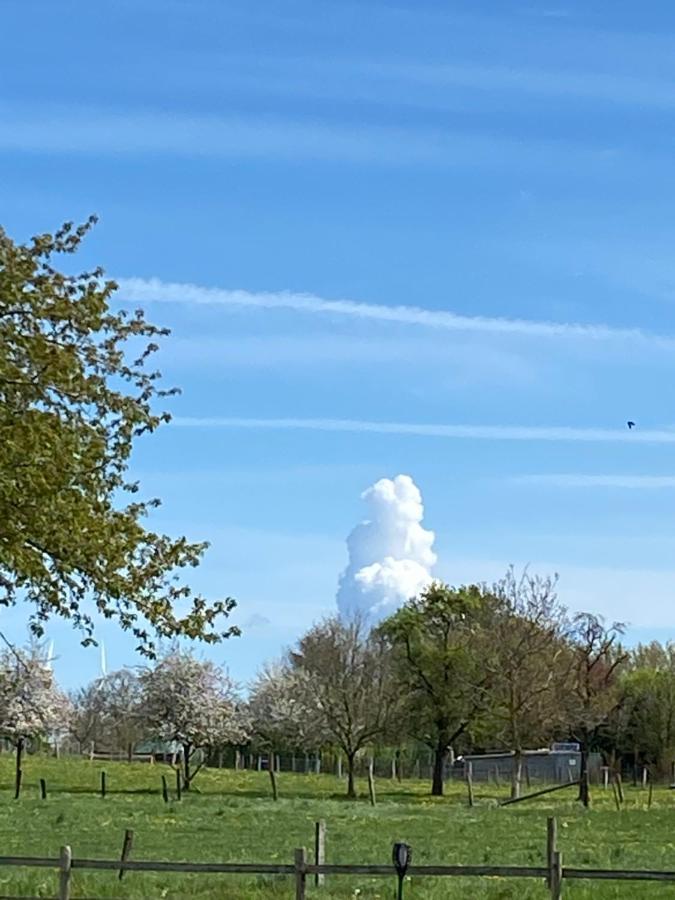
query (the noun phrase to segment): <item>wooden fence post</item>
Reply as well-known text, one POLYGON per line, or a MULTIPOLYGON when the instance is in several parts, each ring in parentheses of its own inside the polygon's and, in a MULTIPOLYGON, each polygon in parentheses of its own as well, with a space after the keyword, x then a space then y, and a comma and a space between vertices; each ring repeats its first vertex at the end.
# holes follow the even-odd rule
POLYGON ((305 848, 300 848, 295 850, 295 860, 294 858, 296 888, 295 895, 296 900, 306 900, 306 853, 305 848))
POLYGON ((368 782, 369 794, 370 802, 373 807, 376 805, 376 797, 374 780, 373 771, 373 762, 372 757, 369 761, 368 772, 368 782))
POLYGON ((162 774, 161 778, 162 788, 162 794, 164 802, 167 803, 169 802, 168 786, 167 785, 166 776, 162 774))
POLYGON ((618 812, 621 810, 621 805, 616 783, 612 780, 612 790, 615 803, 618 812))
POLYGON ((273 768, 269 768, 269 774, 271 782, 273 799, 276 802, 278 799, 278 791, 277 786, 276 775, 273 768))
MULTIPOLYGON (((314 860, 316 865, 323 865, 325 861, 326 824, 324 820, 319 820, 315 825, 315 845, 314 860)), ((324 885, 325 876, 316 872, 314 882, 317 887, 324 885)))
POLYGON ((59 900, 70 900, 71 896, 71 885, 72 857, 71 848, 68 846, 62 846, 60 851, 59 868, 59 900))
POLYGON ((182 798, 182 786, 181 773, 180 769, 176 769, 176 798, 179 802, 182 798))
POLYGON ((554 858, 557 847, 557 818, 553 816, 547 818, 547 866, 549 871, 549 875, 547 881, 550 889, 552 886, 552 875, 554 864, 554 858))
POLYGON ((118 878, 121 881, 124 875, 124 869, 123 864, 128 858, 131 852, 133 841, 133 831, 127 829, 125 831, 122 849, 120 859, 120 868, 118 878))
POLYGON ((607 790, 609 781, 609 766, 603 766, 601 767, 603 779, 603 789, 607 790))
POLYGON ((648 800, 647 804, 649 810, 650 809, 652 805, 653 793, 653 783, 650 779, 648 790, 648 800))
POLYGON ((618 796, 621 804, 625 803, 624 802, 624 797, 622 785, 621 775, 617 772, 615 775, 615 781, 617 788, 618 796))
POLYGON ((44 778, 40 778, 40 785, 41 799, 46 801, 47 797, 47 792, 46 781, 44 778))
POLYGON ((474 795, 473 788, 472 771, 472 767, 471 763, 468 764, 466 775, 466 780, 468 795, 468 801, 469 807, 474 807, 474 795))
POLYGON ((100 781, 100 789, 101 797, 105 799, 106 793, 106 772, 101 770, 100 781))
POLYGON ((562 881, 563 877, 562 860, 562 853, 558 850, 554 851, 550 874, 550 888, 552 900, 561 900, 562 896, 562 881))

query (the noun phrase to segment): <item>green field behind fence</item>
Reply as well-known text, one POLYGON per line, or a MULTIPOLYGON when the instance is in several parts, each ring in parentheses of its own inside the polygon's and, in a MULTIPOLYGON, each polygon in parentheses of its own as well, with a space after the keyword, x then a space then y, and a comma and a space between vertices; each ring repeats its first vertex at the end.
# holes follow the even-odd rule
MULTIPOLYGON (((675 791, 656 786, 649 810, 647 790, 625 786, 625 807, 617 813, 611 791, 593 790, 593 809, 585 811, 563 792, 500 810, 496 803, 507 796, 507 787, 476 785, 476 807, 468 808, 464 784, 449 784, 446 798, 430 798, 425 782, 377 779, 377 807, 370 807, 366 782, 359 783, 361 799, 353 803, 343 799, 344 785, 334 775, 278 775, 280 799, 273 803, 268 773, 208 769, 199 774, 193 792, 167 804, 162 800, 160 776, 166 774, 172 796, 175 784, 171 768, 163 765, 104 763, 30 756, 25 760, 23 793, 20 801, 13 801, 13 758, 7 754, 0 757, 0 855, 58 856, 60 845, 69 844, 75 857, 117 858, 126 828, 134 831, 133 859, 205 862, 293 862, 294 848, 305 846, 311 854, 315 821, 327 821, 327 863, 390 863, 392 842, 402 839, 412 845, 415 864, 474 864, 545 865, 546 817, 554 813, 559 819, 559 846, 568 867, 675 869, 675 791), (99 797, 100 771, 107 772, 107 797, 99 797), (39 778, 47 779, 48 800, 40 800, 39 778)), ((115 873, 75 872, 73 900, 80 897, 177 898, 277 898, 294 896, 292 879, 236 876, 128 873, 120 884, 115 873)), ((533 898, 549 896, 542 882, 528 880, 433 878, 408 882, 403 896, 412 900, 451 898, 533 898)), ((322 889, 310 886, 309 897, 379 899, 395 897, 394 879, 347 876, 330 878, 322 889)), ((628 883, 565 883, 565 898, 621 898, 675 897, 675 886, 628 883)), ((0 867, 0 895, 55 896, 56 872, 0 867)))

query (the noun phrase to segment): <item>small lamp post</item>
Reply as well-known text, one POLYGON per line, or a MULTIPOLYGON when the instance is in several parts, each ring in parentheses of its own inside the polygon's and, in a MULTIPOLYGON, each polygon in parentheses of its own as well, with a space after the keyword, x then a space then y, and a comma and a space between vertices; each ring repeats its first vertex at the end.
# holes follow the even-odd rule
POLYGON ((395 867, 398 879, 398 889, 397 896, 398 900, 403 900, 403 886, 405 875, 411 860, 412 854, 412 848, 405 843, 396 843, 393 845, 392 860, 395 867))

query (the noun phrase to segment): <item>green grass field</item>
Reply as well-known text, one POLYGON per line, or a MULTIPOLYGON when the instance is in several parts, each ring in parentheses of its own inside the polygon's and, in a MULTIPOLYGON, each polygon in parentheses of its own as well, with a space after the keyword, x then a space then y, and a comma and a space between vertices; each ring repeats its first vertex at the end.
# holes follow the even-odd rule
MULTIPOLYGON (((403 839, 413 846, 415 863, 544 865, 547 815, 558 815, 560 843, 566 866, 675 869, 675 791, 655 788, 652 808, 647 810, 647 792, 627 786, 625 807, 617 813, 610 793, 594 788, 592 810, 585 811, 559 793, 514 807, 496 808, 496 788, 476 785, 477 805, 469 810, 463 785, 451 785, 445 798, 431 800, 426 782, 377 781, 378 805, 373 809, 368 802, 365 782, 360 785, 364 799, 350 803, 342 798, 343 785, 333 776, 279 775, 280 800, 272 802, 267 774, 205 769, 198 777, 195 791, 179 802, 163 803, 160 791, 160 773, 172 774, 168 766, 57 760, 32 755, 25 760, 23 794, 19 802, 12 799, 13 758, 0 756, 0 854, 57 856, 60 845, 69 843, 75 856, 117 858, 126 827, 134 830, 134 859, 292 863, 294 847, 312 847, 314 822, 321 817, 327 822, 327 863, 389 863, 392 842, 403 839), (97 794, 101 768, 106 769, 109 794, 104 800, 97 794), (48 800, 39 799, 39 777, 47 779, 48 800)), ((102 897, 280 898, 294 896, 290 878, 128 873, 120 885, 116 873, 73 873, 73 898, 102 897)), ((408 881, 404 896, 413 900, 449 898, 533 898, 549 896, 543 883, 535 880, 430 878, 408 881)), ((565 882, 565 898, 622 898, 675 897, 675 887, 635 883, 565 882)), ((330 878, 322 889, 309 888, 310 898, 394 898, 394 879, 343 876, 330 878)), ((57 881, 56 872, 0 867, 0 895, 55 896, 57 881)))

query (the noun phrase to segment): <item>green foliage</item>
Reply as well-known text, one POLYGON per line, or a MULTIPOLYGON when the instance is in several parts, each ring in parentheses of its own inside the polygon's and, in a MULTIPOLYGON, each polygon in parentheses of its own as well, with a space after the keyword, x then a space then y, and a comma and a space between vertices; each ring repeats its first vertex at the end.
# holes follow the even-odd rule
POLYGON ((110 309, 116 283, 104 279, 102 269, 71 276, 55 269, 55 256, 75 253, 94 219, 79 228, 67 223, 55 235, 39 235, 26 244, 16 244, 0 228, 0 569, 0 604, 11 605, 20 600, 32 605, 31 629, 39 637, 47 619, 55 615, 70 619, 88 643, 93 640, 92 610, 117 621, 136 636, 141 652, 154 655, 153 635, 169 638, 180 636, 215 641, 234 632, 219 629, 218 619, 234 607, 231 599, 209 603, 176 578, 179 569, 197 565, 206 546, 151 531, 142 522, 158 501, 131 500, 139 486, 126 478, 134 441, 169 419, 167 413, 154 411, 154 401, 173 392, 159 389, 160 374, 147 366, 160 338, 168 332, 149 323, 140 309, 132 314, 110 309))
POLYGON ((379 632, 389 642, 393 653, 400 694, 405 698, 405 714, 402 718, 409 735, 426 744, 434 751, 435 759, 432 793, 439 795, 443 793, 443 766, 450 748, 475 720, 483 706, 486 683, 484 665, 486 616, 493 599, 479 587, 473 586, 456 589, 435 582, 417 598, 413 598, 380 626, 379 632))

